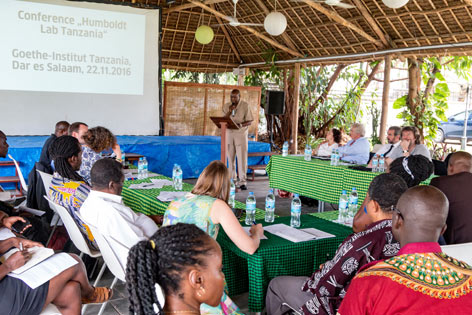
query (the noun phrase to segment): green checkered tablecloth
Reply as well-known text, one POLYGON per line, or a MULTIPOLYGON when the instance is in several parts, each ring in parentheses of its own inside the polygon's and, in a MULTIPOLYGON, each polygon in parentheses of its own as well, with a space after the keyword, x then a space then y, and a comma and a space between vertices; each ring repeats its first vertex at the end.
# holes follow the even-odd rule
MULTIPOLYGON (((150 182, 150 178, 147 179, 125 181, 123 185, 122 195, 124 203, 134 211, 148 215, 163 215, 167 208, 170 202, 164 202, 157 199, 161 191, 177 191, 171 186, 165 186, 160 189, 130 189, 129 185, 145 182, 150 182)), ((256 209, 256 219, 264 219, 265 214, 264 210, 256 209)), ((194 186, 187 183, 183 183, 183 191, 191 191, 194 186)), ((245 204, 237 201, 236 202, 235 208, 240 209, 245 209, 245 204)), ((173 180, 165 176, 156 176, 151 178, 173 180)), ((240 220, 244 222, 245 216, 245 212, 244 210, 240 220)))
MULTIPOLYGON (((266 232, 267 240, 261 240, 260 247, 252 256, 241 251, 228 237, 221 228, 217 239, 223 250, 223 269, 228 285, 230 295, 234 295, 249 291, 248 307, 251 312, 261 312, 265 304, 265 295, 269 281, 278 276, 286 275, 301 276, 309 276, 322 263, 332 258, 338 246, 346 236, 351 233, 353 229, 310 215, 301 215, 301 228, 313 227, 336 235, 337 237, 297 243, 292 242, 266 232)), ((290 224, 290 217, 275 218, 275 223, 290 224)), ((259 223, 267 225, 264 221, 259 223)))
MULTIPOLYGON (((354 186, 357 189, 360 201, 364 200, 370 183, 375 176, 379 175, 379 173, 349 169, 348 166, 331 166, 329 161, 314 159, 310 161, 305 161, 303 156, 289 156, 285 157, 273 155, 266 169, 269 176, 269 181, 270 187, 288 191, 319 200, 330 203, 338 203, 341 192, 344 188, 349 193, 354 186)), ((427 185, 432 177, 422 183, 427 185)))

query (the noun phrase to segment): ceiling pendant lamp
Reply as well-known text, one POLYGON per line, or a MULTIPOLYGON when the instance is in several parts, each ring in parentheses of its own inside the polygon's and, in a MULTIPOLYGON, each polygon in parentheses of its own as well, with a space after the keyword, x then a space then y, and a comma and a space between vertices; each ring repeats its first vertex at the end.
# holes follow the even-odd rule
POLYGON ((264 27, 267 32, 268 33, 273 36, 277 36, 282 34, 285 30, 287 26, 287 22, 286 18, 282 13, 274 11, 274 12, 269 13, 266 17, 264 21, 264 27))
POLYGON ((213 40, 214 36, 214 32, 213 32, 212 28, 206 25, 202 25, 198 27, 195 34, 195 38, 199 43, 204 45, 209 43, 213 40))
POLYGON ((383 3, 388 7, 393 9, 397 9, 407 4, 409 0, 382 0, 383 3))

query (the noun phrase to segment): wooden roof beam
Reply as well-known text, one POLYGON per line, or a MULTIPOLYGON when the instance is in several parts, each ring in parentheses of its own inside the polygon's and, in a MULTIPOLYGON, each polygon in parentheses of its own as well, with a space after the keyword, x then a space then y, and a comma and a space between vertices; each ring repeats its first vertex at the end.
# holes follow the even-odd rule
MULTIPOLYGON (((164 9, 163 9, 162 13, 165 14, 188 9, 196 7, 197 5, 190 3, 186 3, 188 4, 185 4, 177 6, 164 9)), ((202 2, 207 5, 208 5, 216 3, 225 2, 229 1, 227 0, 207 0, 202 2)))
POLYGON ((378 36, 385 47, 386 48, 397 48, 396 44, 393 42, 388 34, 384 34, 377 23, 368 11, 364 4, 359 0, 352 0, 356 7, 357 8, 376 34, 378 36))
POLYGON ((204 64, 216 66, 231 67, 237 67, 238 65, 239 64, 227 63, 223 63, 210 61, 204 60, 192 60, 186 59, 166 58, 162 58, 162 61, 165 62, 173 63, 173 62, 177 63, 200 64, 204 64))
MULTIPOLYGON (((299 52, 297 48, 292 41, 286 32, 284 32, 280 35, 287 46, 295 51, 299 52)), ((264 12, 267 16, 270 12, 266 5, 260 0, 255 0, 255 1, 258 5, 264 12)))
POLYGON ((302 1, 314 9, 324 14, 329 18, 342 25, 352 30, 368 40, 376 45, 376 46, 381 47, 383 45, 381 41, 374 38, 362 30, 362 29, 350 22, 345 19, 336 12, 332 10, 326 8, 320 4, 309 0, 300 0, 302 1))
MULTIPOLYGON (((278 48, 294 56, 300 57, 304 56, 298 52, 291 49, 264 35, 249 26, 241 25, 237 27, 239 27, 245 30, 267 42, 273 46, 278 48)), ((200 2, 197 0, 189 0, 189 2, 198 6, 209 12, 213 13, 215 16, 219 16, 221 18, 230 22, 230 19, 225 15, 200 2)))
MULTIPOLYGON (((220 26, 225 36, 225 37, 229 44, 238 61, 241 63, 243 62, 237 49, 226 28, 226 27, 223 22, 219 16, 215 16, 218 22, 218 24, 222 24, 220 26)), ((215 9, 214 4, 210 4, 211 9, 215 9)))
POLYGON ((464 0, 464 1, 467 5, 472 6, 472 0, 464 0))

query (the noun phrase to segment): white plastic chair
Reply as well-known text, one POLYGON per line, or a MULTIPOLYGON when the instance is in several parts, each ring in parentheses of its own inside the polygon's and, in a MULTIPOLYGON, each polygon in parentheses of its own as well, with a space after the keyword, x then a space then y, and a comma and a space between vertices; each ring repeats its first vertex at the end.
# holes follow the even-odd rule
MULTIPOLYGON (((40 176, 43 183, 44 189, 45 187, 46 196, 52 181, 53 177, 52 175, 38 170, 36 170, 37 172, 40 176)), ((60 220, 59 215, 54 210, 54 215, 52 219, 50 224, 53 228, 51 232, 47 242, 46 245, 49 245, 49 243, 58 225, 63 225, 61 221, 60 220)))
MULTIPOLYGON (((58 214, 64 225, 68 233, 70 238, 79 251, 81 252, 80 257, 86 254, 94 258, 102 257, 101 252, 90 249, 82 233, 78 227, 77 224, 67 209, 57 204, 45 196, 51 208, 58 214)), ((107 265, 104 263, 93 285, 96 286, 101 278, 104 272, 107 265)))
POLYGON ((454 258, 462 261, 472 266, 472 242, 468 243, 466 243, 440 246, 443 251, 443 252, 450 256, 454 258))
POLYGON ((54 304, 50 303, 51 304, 48 304, 46 308, 39 314, 41 315, 61 315, 60 311, 58 309, 54 304))
POLYGON ((53 175, 43 172, 39 170, 36 170, 40 176, 44 186, 46 193, 46 195, 50 187, 53 177, 53 175))
MULTIPOLYGON (((102 254, 104 261, 114 276, 110 289, 113 289, 118 279, 125 282, 125 267, 127 266, 122 266, 120 261, 111 247, 109 242, 106 237, 102 235, 100 231, 95 227, 88 224, 93 236, 97 243, 102 254)), ((105 309, 107 302, 105 302, 100 309, 98 315, 102 315, 105 309)), ((124 246, 115 241, 113 241, 114 246, 124 246)))
POLYGON ((19 177, 22 190, 25 192, 24 195, 27 195, 28 187, 26 184, 25 180, 18 163, 9 153, 8 157, 14 162, 15 166, 16 169, 19 177))

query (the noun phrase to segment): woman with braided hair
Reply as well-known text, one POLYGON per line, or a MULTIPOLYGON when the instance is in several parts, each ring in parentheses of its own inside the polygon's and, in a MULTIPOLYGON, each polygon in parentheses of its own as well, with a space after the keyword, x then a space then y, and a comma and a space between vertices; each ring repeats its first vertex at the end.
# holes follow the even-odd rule
POLYGON ((388 167, 390 173, 396 174, 402 178, 407 184, 409 188, 419 185, 423 181, 430 177, 434 170, 434 165, 429 159, 422 155, 412 155, 408 157, 403 157, 395 159, 388 167))
POLYGON ((90 175, 91 169, 96 161, 103 158, 101 154, 103 151, 112 149, 113 153, 112 157, 116 158, 117 161, 121 162, 122 155, 120 147, 115 136, 111 131, 104 127, 99 126, 89 129, 83 137, 84 144, 82 147, 82 163, 80 167, 79 174, 90 184, 90 175))
POLYGON ((65 135, 54 140, 49 149, 52 158, 54 162, 55 170, 48 193, 49 198, 56 203, 66 208, 74 219, 82 233, 86 238, 91 248, 98 251, 98 247, 88 227, 80 218, 77 213, 90 192, 90 188, 86 183, 83 177, 76 172, 80 169, 82 158, 82 150, 78 140, 74 137, 65 135))
POLYGON ((192 224, 177 223, 178 224, 161 228, 148 240, 142 241, 131 248, 128 258, 126 273, 126 284, 129 294, 131 314, 141 315, 160 314, 202 314, 199 306, 203 303, 213 306, 219 305, 224 286, 224 275, 222 271, 222 252, 217 242, 196 226, 192 224), (161 287, 165 296, 165 302, 159 298, 161 287))

